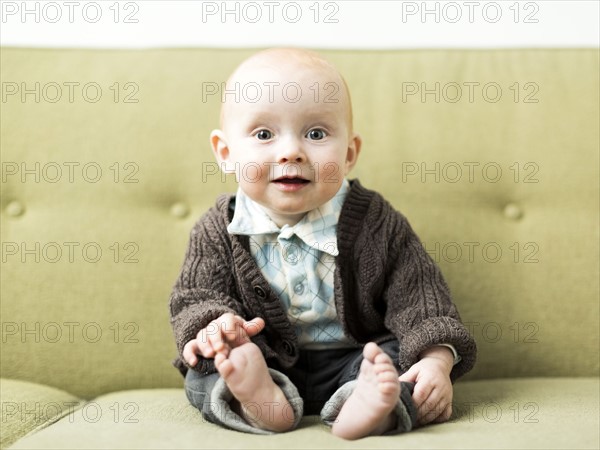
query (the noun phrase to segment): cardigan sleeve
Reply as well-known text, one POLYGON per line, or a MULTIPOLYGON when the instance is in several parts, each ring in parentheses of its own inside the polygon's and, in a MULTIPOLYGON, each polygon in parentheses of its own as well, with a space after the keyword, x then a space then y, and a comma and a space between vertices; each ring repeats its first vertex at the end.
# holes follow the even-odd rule
POLYGON ((400 367, 404 372, 417 362, 422 351, 434 345, 445 344, 452 344, 462 359, 454 365, 450 376, 452 381, 466 373, 473 367, 476 357, 476 346, 475 341, 461 321, 457 308, 451 299, 450 292, 439 268, 424 248, 421 242, 402 213, 395 211, 396 219, 391 222, 391 239, 387 261, 386 286, 383 299, 386 303, 385 326, 399 339, 400 353, 400 367))
POLYGON ((173 364, 185 375, 189 367, 203 374, 215 371, 213 360, 200 357, 196 367, 189 366, 182 355, 185 344, 196 337, 197 333, 215 319, 225 313, 243 315, 243 306, 237 298, 235 281, 231 268, 231 261, 224 229, 219 229, 219 221, 218 212, 213 208, 198 221, 191 231, 187 250, 180 274, 172 290, 170 298, 170 320, 174 335, 179 357, 173 364))

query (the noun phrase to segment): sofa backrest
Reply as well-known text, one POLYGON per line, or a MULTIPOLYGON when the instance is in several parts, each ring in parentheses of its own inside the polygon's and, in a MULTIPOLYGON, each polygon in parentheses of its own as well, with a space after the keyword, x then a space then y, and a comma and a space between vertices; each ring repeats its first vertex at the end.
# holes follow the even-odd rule
MULTIPOLYGON (((183 49, 155 50, 76 50, 3 48, 1 53, 2 237, 2 376, 54 385, 86 398, 117 389, 182 386, 182 378, 170 364, 176 353, 168 317, 168 297, 182 263, 191 226, 221 192, 235 192, 234 181, 219 174, 209 147, 208 135, 218 124, 221 83, 252 50, 183 49)), ((359 178, 364 186, 380 191, 405 214, 444 273, 463 319, 474 335, 479 347, 478 363, 468 379, 516 376, 598 376, 598 122, 598 52, 594 50, 517 50, 322 51, 345 75, 353 96, 355 127, 363 139, 363 151, 351 177, 359 178)))

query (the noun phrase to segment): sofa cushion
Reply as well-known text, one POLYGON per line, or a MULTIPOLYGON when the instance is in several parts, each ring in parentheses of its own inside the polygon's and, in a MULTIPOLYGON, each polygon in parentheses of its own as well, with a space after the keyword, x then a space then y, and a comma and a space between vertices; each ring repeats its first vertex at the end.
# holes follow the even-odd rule
POLYGON ((1 422, 1 431, 0 447, 5 448, 30 432, 42 429, 75 411, 84 403, 81 399, 61 390, 51 387, 23 381, 1 378, 0 383, 0 393, 2 417, 1 422))
MULTIPOLYGON (((2 256, 2 376, 50 384, 89 399, 118 389, 182 387, 182 378, 169 362, 177 355, 169 322, 168 298, 183 261, 190 228, 221 192, 235 192, 234 180, 220 176, 209 145, 209 132, 218 126, 220 95, 202 95, 225 80, 235 66, 255 50, 226 49, 95 50, 2 48, 0 68, 5 96, 1 104, 2 166, 1 226, 2 256)), ((406 215, 445 275, 462 318, 478 343, 478 361, 468 379, 520 376, 598 376, 598 210, 598 53, 596 49, 512 49, 508 50, 322 51, 345 75, 353 95, 355 129, 364 137, 361 155, 350 177, 358 177, 365 187, 378 190, 406 215), (463 90, 456 102, 456 85, 463 90), (468 86, 475 89, 471 103, 468 86)))
POLYGON ((599 442, 598 420, 599 406, 598 380, 591 378, 530 378, 460 382, 455 385, 454 411, 452 420, 447 423, 419 428, 405 435, 366 438, 352 443, 333 436, 329 428, 321 423, 318 416, 305 416, 298 429, 288 433, 265 437, 227 430, 205 421, 197 410, 189 404, 182 389, 131 390, 103 395, 54 425, 19 441, 11 449, 108 449, 127 448, 152 449, 217 448, 413 448, 561 448, 598 448, 599 442))

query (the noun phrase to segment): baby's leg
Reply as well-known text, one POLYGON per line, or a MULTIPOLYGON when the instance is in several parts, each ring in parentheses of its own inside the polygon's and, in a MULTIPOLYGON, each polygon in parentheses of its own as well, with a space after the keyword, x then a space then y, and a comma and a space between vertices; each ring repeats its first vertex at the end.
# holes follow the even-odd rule
POLYGON ((391 430, 397 426, 397 417, 394 411, 399 400, 401 387, 398 378, 398 374, 391 359, 380 347, 373 343, 368 343, 363 350, 363 358, 355 389, 342 407, 332 428, 332 434, 347 439, 355 439, 370 435, 379 435, 391 430))
POLYGON ((247 343, 231 349, 227 358, 222 355, 217 355, 214 362, 216 367, 235 399, 231 405, 233 411, 240 415, 249 424, 260 429, 278 432, 288 431, 294 426, 294 415, 293 410, 281 389, 272 379, 264 358, 259 348, 253 343, 247 343))

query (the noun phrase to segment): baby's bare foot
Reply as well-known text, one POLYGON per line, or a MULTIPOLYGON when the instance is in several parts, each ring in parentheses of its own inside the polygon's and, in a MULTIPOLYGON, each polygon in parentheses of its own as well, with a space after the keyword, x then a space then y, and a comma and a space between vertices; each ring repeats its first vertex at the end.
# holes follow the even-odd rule
POLYGON ((355 390, 344 404, 332 428, 332 434, 347 439, 355 439, 370 435, 379 435, 395 427, 397 419, 394 410, 400 395, 400 385, 397 372, 390 357, 378 346, 373 343, 368 343, 363 350, 363 359, 355 390))
POLYGON ((237 401, 232 405, 232 409, 251 425, 266 430, 281 432, 290 429, 294 422, 293 411, 281 389, 275 384, 270 375, 264 358, 259 348, 253 343, 247 343, 230 350, 227 357, 219 353, 215 358, 215 365, 228 387, 237 401))

